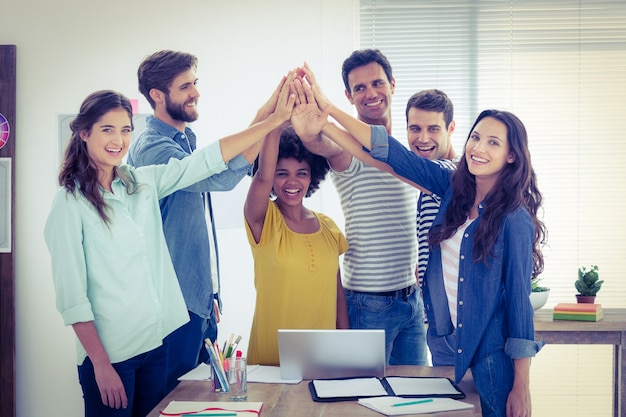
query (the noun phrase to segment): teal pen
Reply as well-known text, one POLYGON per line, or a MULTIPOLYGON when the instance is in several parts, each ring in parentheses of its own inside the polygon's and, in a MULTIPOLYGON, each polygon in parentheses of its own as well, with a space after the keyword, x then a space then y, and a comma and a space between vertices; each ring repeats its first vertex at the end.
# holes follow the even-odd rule
POLYGON ((425 399, 423 400, 419 400, 407 402, 393 404, 391 405, 392 407, 403 406, 413 405, 425 403, 433 402, 433 399, 425 399))

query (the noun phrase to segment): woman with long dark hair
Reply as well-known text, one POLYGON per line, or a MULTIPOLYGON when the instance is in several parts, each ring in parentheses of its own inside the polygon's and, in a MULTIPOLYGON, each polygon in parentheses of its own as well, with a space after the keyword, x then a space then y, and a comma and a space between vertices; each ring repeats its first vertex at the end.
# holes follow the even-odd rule
POLYGON ((396 174, 444 198, 429 237, 431 249, 423 289, 429 332, 436 337, 449 337, 450 353, 454 358, 456 382, 460 381, 469 367, 480 396, 483 416, 526 417, 532 415, 529 385, 530 358, 537 353, 543 344, 534 340, 533 310, 529 299, 531 279, 543 271, 543 258, 540 247, 545 242, 546 228, 536 214, 542 202, 529 152, 527 132, 522 122, 513 113, 497 110, 485 110, 476 119, 464 147, 464 152, 457 170, 452 172, 425 158, 416 155, 378 126, 367 125, 335 107, 326 98, 316 84, 311 91, 309 84, 295 81, 299 93, 296 102, 316 100, 322 117, 329 113, 347 132, 330 123, 324 125, 322 132, 352 151, 354 139, 370 151, 371 156, 390 165, 396 174))
POLYGON ((45 226, 44 236, 51 256, 57 307, 66 325, 71 325, 77 336, 77 359, 79 380, 83 391, 86 416, 145 416, 165 395, 166 356, 162 339, 190 319, 187 311, 163 235, 159 199, 226 169, 227 162, 290 118, 294 98, 285 87, 281 92, 273 113, 264 120, 241 132, 212 143, 182 160, 173 159, 167 164, 136 168, 121 164, 130 143, 133 128, 131 102, 118 92, 107 90, 97 91, 86 98, 71 125, 72 134, 59 176, 60 184, 45 226))

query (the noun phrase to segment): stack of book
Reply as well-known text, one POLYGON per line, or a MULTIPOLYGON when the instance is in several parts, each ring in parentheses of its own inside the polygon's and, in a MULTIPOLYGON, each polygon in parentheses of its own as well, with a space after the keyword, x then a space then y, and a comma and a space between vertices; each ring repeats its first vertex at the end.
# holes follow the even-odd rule
POLYGON ((553 319, 556 320, 592 321, 593 322, 601 320, 603 316, 603 312, 601 304, 579 303, 559 303, 554 307, 553 314, 553 319))

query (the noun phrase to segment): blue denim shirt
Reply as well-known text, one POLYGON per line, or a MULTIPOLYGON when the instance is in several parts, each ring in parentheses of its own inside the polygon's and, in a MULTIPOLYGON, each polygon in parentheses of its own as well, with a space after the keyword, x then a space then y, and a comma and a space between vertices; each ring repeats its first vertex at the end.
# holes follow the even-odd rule
MULTIPOLYGON (((214 291, 211 277, 209 235, 205 215, 204 193, 212 191, 225 191, 233 189, 243 177, 251 172, 251 165, 243 156, 239 155, 228 163, 228 169, 174 193, 160 200, 163 228, 168 247, 188 310, 204 318, 209 318, 213 308, 214 291)), ((127 160, 128 164, 138 166, 167 163, 170 158, 182 159, 190 155, 196 147, 196 136, 188 126, 183 132, 152 116, 148 116, 145 129, 131 145, 127 160)))
MULTIPOLYGON (((458 383, 474 362, 495 351, 502 349, 513 359, 535 356, 544 343, 534 341, 533 310, 530 301, 534 228, 531 217, 525 208, 521 207, 506 215, 502 222, 502 227, 487 265, 483 261, 477 262, 472 261, 473 235, 484 213, 484 203, 478 206, 478 218, 470 224, 464 233, 460 251, 456 337, 455 379, 458 383)), ((440 227, 452 198, 451 176, 453 172, 413 153, 378 126, 372 126, 372 156, 389 164, 400 175, 443 197, 441 208, 433 224, 433 228, 440 227)), ((424 304, 430 333, 435 336, 449 335, 454 331, 449 312, 443 279, 441 249, 439 245, 431 249, 423 287, 424 304)))

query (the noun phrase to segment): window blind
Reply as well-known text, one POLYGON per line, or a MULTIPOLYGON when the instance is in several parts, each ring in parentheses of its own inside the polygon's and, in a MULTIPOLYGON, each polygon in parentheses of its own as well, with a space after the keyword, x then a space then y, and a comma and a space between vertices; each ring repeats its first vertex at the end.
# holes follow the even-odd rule
POLYGON ((455 149, 460 153, 472 123, 480 111, 489 107, 512 111, 523 121, 528 131, 532 158, 544 200, 542 217, 548 228, 548 242, 544 248, 545 268, 542 285, 552 288, 547 308, 559 302, 574 302, 578 266, 596 264, 605 282, 596 301, 607 307, 626 307, 626 279, 622 271, 626 265, 626 219, 623 213, 626 199, 626 118, 624 111, 626 100, 626 3, 622 0, 476 0, 472 1, 438 0, 360 0, 360 48, 378 48, 389 58, 397 82, 392 104, 394 136, 405 142, 406 135, 405 104, 412 94, 424 88, 438 88, 446 92, 454 103, 457 128, 452 138, 455 149))

